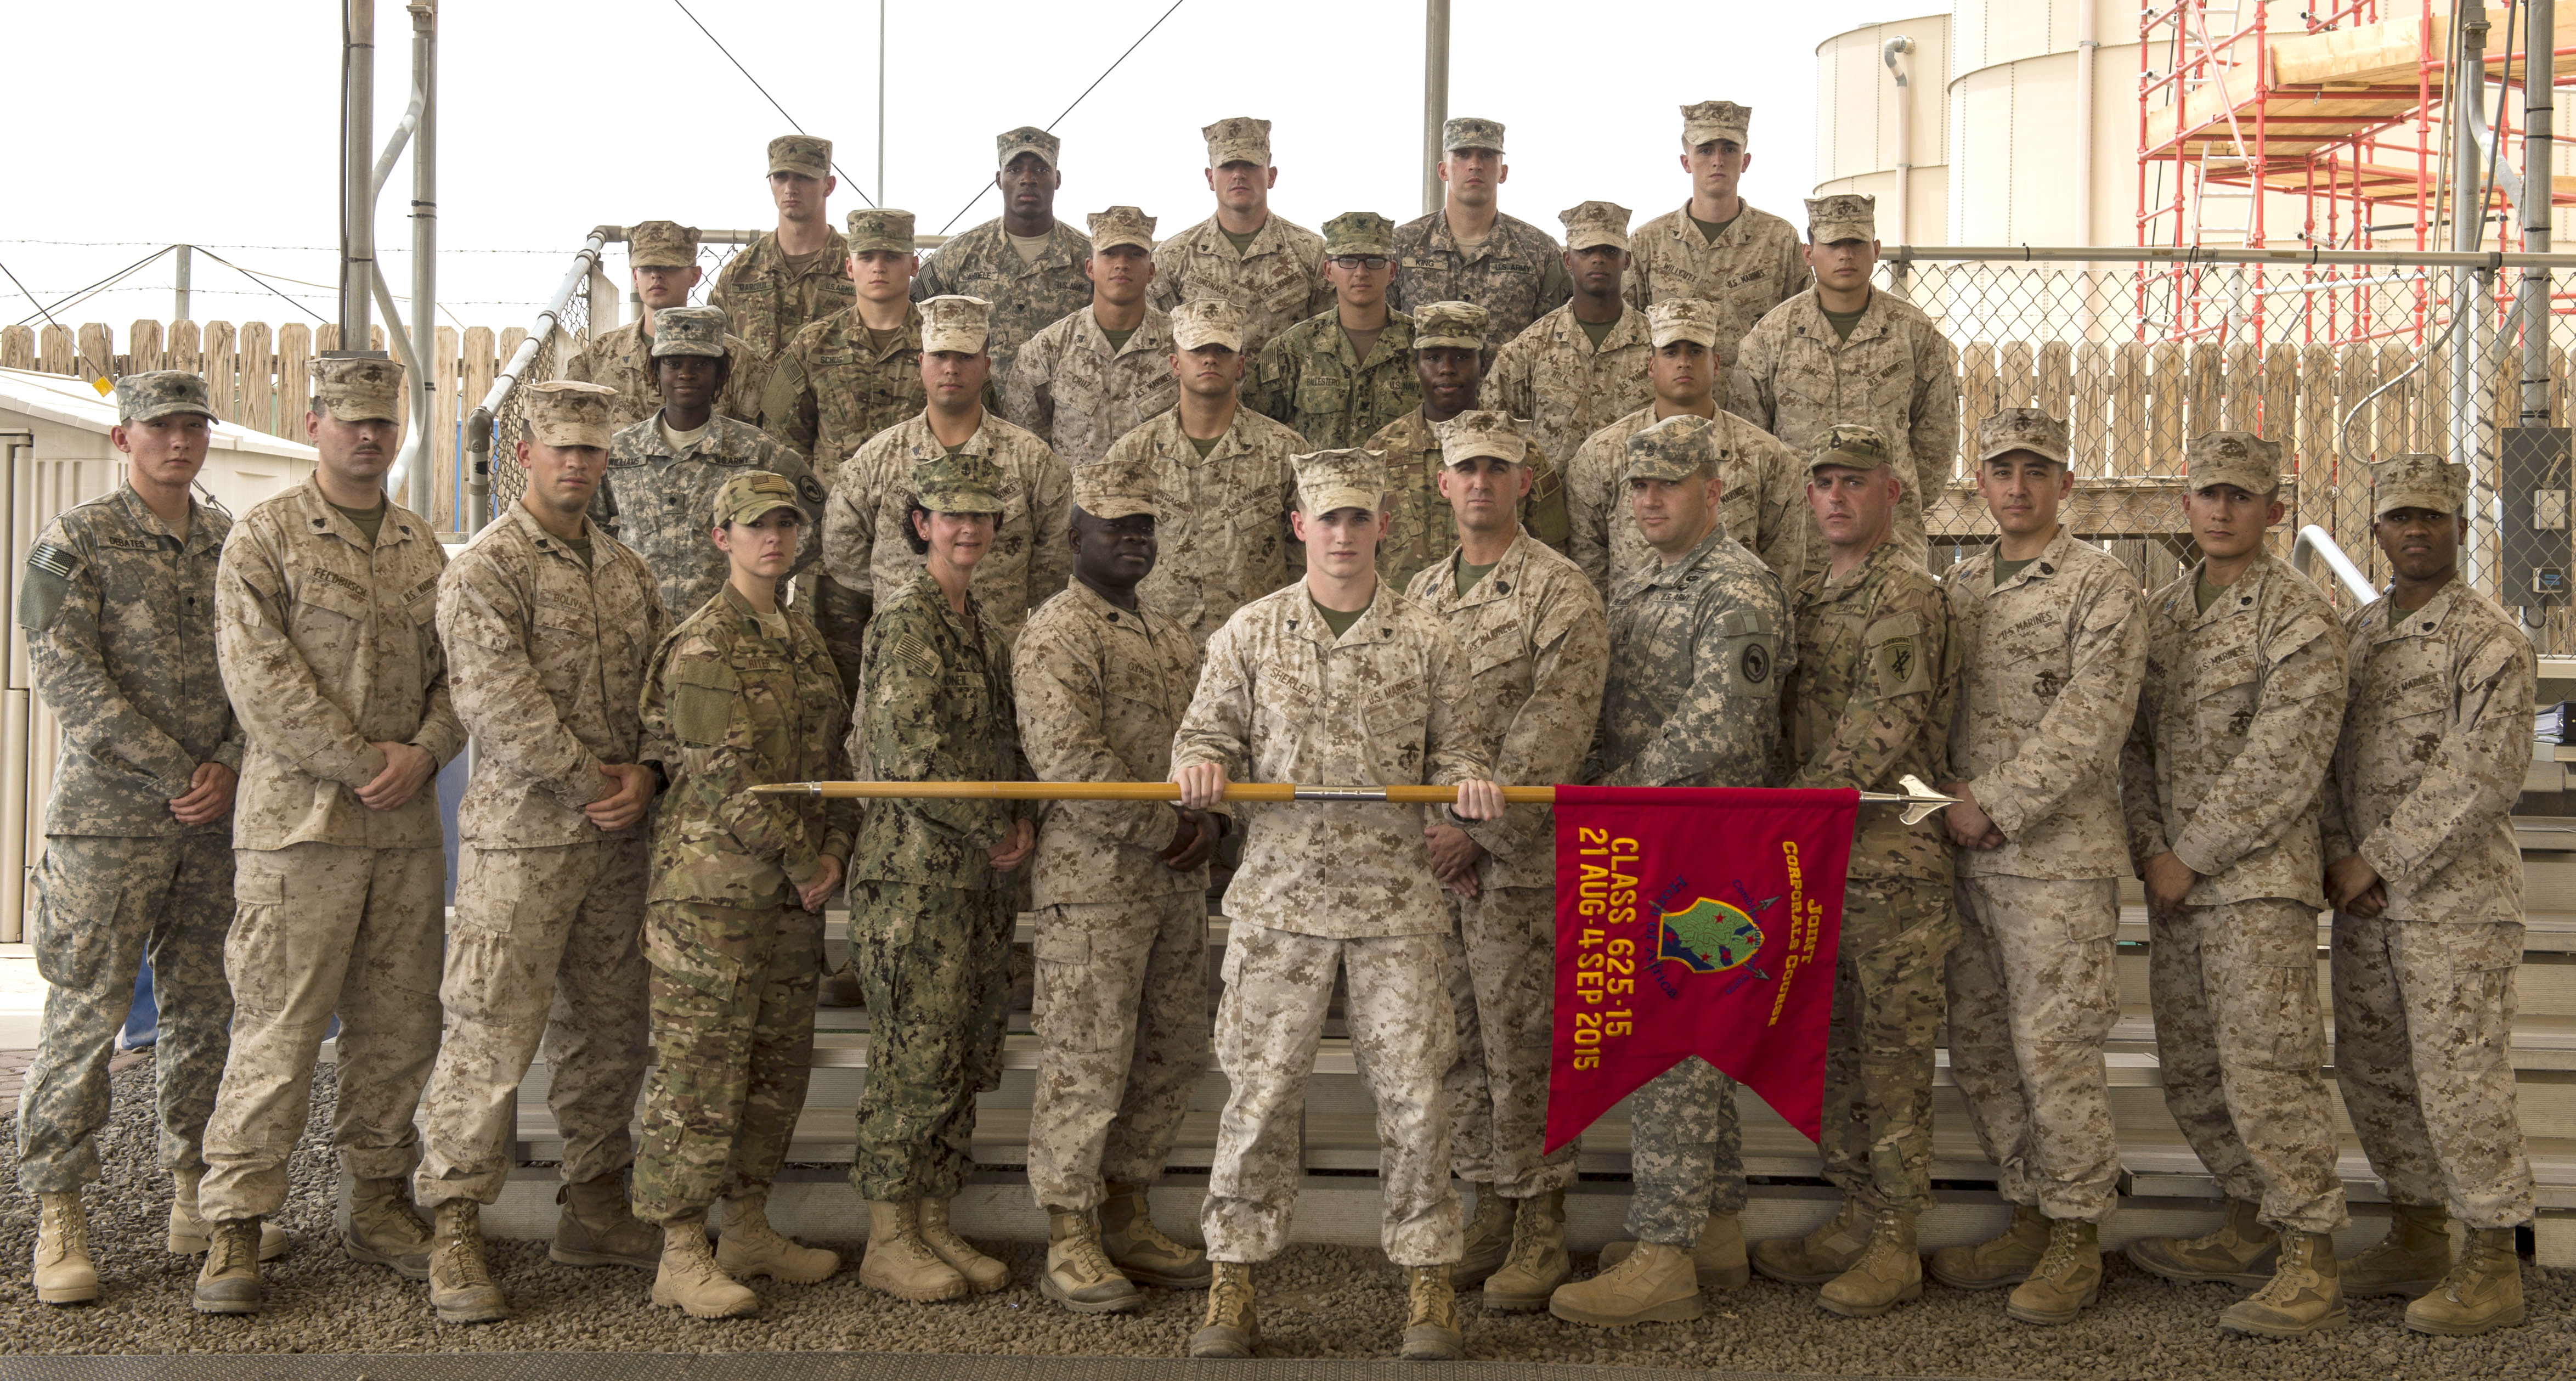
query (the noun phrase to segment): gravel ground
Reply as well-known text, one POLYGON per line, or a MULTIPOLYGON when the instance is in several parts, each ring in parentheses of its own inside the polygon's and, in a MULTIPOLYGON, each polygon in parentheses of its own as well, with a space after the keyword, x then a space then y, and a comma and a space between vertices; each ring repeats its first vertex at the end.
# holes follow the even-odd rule
MULTIPOLYGON (((200 1317, 187 1306, 196 1263, 158 1249, 167 1187, 152 1166, 149 1062, 115 1075, 116 1116, 101 1146, 110 1181, 91 1195, 91 1224, 105 1299, 91 1307, 53 1308, 36 1303, 23 1271, 36 1229, 33 1201, 16 1189, 14 1134, 0 1148, 0 1350, 25 1353, 611 1351, 705 1352, 796 1350, 1179 1356, 1204 1297, 1151 1290, 1142 1315, 1078 1318, 1046 1304, 1032 1286, 947 1306, 907 1306, 859 1288, 850 1270, 813 1287, 757 1282, 767 1310, 757 1319, 703 1323, 647 1305, 645 1275, 620 1269, 572 1270, 551 1265, 541 1243, 494 1243, 492 1263, 520 1318, 486 1327, 441 1326, 430 1316, 423 1287, 342 1258, 330 1224, 334 1173, 323 1146, 333 1084, 326 1064, 282 1223, 297 1247, 268 1268, 270 1312, 252 1319, 200 1317)), ((1922 1301, 1876 1321, 1843 1321, 1816 1310, 1810 1291, 1758 1279, 1743 1292, 1713 1297, 1703 1321, 1608 1331, 1467 1307, 1467 1345, 1476 1359, 1806 1373, 2031 1378, 2242 1378, 2271 1381, 2350 1376, 2378 1381, 2576 1374, 2576 1272, 2525 1269, 2532 1325, 2475 1340, 2434 1339, 2401 1329, 2402 1301, 2357 1301, 2352 1331, 2306 1342, 2272 1343, 2220 1334, 2214 1317, 2238 1292, 2227 1286, 2173 1286, 2114 1263, 2101 1303, 2074 1326, 2041 1330, 2005 1319, 2001 1299, 1931 1287, 1922 1301)), ((1361 1358, 1391 1356, 1404 1311, 1399 1274, 1378 1255, 1362 1249, 1298 1246, 1261 1272, 1266 1357, 1361 1358)), ((998 1246, 1020 1281, 1032 1281, 1044 1255, 1036 1243, 998 1246)))

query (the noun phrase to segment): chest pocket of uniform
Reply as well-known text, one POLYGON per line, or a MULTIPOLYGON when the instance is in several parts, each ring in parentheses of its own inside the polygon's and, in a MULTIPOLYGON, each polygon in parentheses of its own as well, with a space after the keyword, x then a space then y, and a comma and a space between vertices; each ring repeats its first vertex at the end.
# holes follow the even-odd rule
POLYGON ((1308 372, 1300 381, 1294 396, 1294 408, 1304 413, 1330 413, 1339 411, 1344 404, 1348 390, 1348 380, 1338 369, 1330 372, 1308 372))
POLYGON ((2258 663, 2250 648, 2242 647, 2230 650, 2200 670, 2198 695, 2190 709, 2194 725, 2204 740, 2214 738, 2231 741, 2243 738, 2259 705, 2260 683, 2258 663))
POLYGON ((1371 692, 1365 712, 1373 765, 1385 783, 1419 782, 1422 771, 1428 692, 1424 681, 1410 678, 1371 692))
POLYGON ((365 623, 375 613, 371 595, 352 587, 334 573, 314 572, 298 583, 291 621, 295 631, 327 636, 353 633, 355 628, 365 623))
POLYGON ((1929 690, 1921 623, 1917 616, 1910 613, 1872 625, 1864 635, 1864 649, 1871 674, 1884 695, 1902 695, 1929 690))
POLYGON ((676 668, 670 699, 670 721, 673 734, 684 744, 704 748, 719 746, 726 739, 739 680, 731 668, 713 661, 688 661, 676 668))

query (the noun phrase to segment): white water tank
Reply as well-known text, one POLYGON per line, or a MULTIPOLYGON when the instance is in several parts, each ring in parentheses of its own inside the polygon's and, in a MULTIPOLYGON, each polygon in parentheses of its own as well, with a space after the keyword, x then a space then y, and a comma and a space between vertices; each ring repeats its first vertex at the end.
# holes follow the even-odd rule
POLYGON ((1949 105, 1946 93, 1951 19, 1945 12, 1860 27, 1832 36, 1817 46, 1815 196, 1856 192, 1876 196, 1882 244, 1947 244, 1949 105), (1899 108, 1899 88, 1886 61, 1887 43, 1901 38, 1911 46, 1897 55, 1908 76, 1902 113, 1899 108), (1912 163, 1906 189, 1905 226, 1895 224, 1899 164, 1912 163))

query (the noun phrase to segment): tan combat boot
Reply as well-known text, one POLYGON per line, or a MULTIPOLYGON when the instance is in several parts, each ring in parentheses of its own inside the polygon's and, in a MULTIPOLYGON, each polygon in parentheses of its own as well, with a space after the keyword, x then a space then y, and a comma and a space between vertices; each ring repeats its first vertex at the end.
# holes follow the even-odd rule
POLYGON ((965 1279, 975 1293, 991 1293, 1005 1288, 1010 1282, 1009 1269, 1005 1264, 980 1252, 950 1228, 948 1219, 950 1204, 949 1199, 924 1199, 918 1202, 919 1238, 941 1259, 965 1279))
POLYGON ((1607 1328, 1648 1321, 1690 1321, 1702 1317, 1703 1310, 1693 1258, 1674 1245, 1638 1242, 1617 1264, 1589 1279, 1560 1286, 1551 1296, 1548 1310, 1558 1318, 1607 1328))
POLYGON ((765 1217, 766 1192, 739 1196, 727 1200, 725 1218, 717 1239, 715 1258, 722 1269, 737 1280, 766 1276, 786 1283, 809 1284, 826 1279, 838 1269, 841 1260, 833 1251, 804 1246, 777 1232, 765 1217))
POLYGON ((2058 1325, 2070 1322, 2096 1300, 2103 1277, 2097 1223, 2080 1220, 2049 1220, 2049 1245, 2027 1279, 2012 1291, 2006 1311, 2013 1318, 2033 1324, 2058 1325))
POLYGON ((869 1234, 859 1273, 861 1284, 907 1301, 920 1303, 950 1300, 966 1296, 970 1288, 965 1277, 940 1258, 922 1239, 918 1225, 917 1201, 871 1201, 867 1203, 870 1221, 869 1234))
POLYGON ((429 1299, 441 1323, 466 1324, 493 1322, 511 1316, 504 1294, 490 1276, 479 1230, 479 1203, 471 1198, 450 1200, 436 1207, 429 1270, 429 1299))
POLYGON ((261 1219, 219 1220, 211 1222, 210 1245, 194 1290, 192 1304, 197 1312, 212 1314, 253 1314, 262 1309, 264 1292, 258 1269, 261 1219))
POLYGON ((1511 1203, 1503 1198, 1493 1184, 1475 1184, 1474 1206, 1463 1231, 1463 1255, 1451 1268, 1453 1287, 1462 1289, 1475 1287, 1500 1269, 1508 1255, 1514 1229, 1515 1212, 1511 1203))
POLYGON ((2277 1269, 2260 1291, 2226 1308, 2219 1321, 2222 1329, 2268 1337, 2290 1337, 2350 1327, 2351 1316, 2343 1301, 2331 1235, 2290 1230, 2278 1233, 2277 1269))
POLYGON ((1098 1213, 1102 1249, 1113 1266, 1133 1282, 1169 1289, 1205 1289, 1211 1279, 1211 1267, 1203 1251, 1180 1243, 1161 1232, 1151 1220, 1146 1185, 1110 1183, 1098 1213))
POLYGON ((1871 1318, 1886 1314, 1898 1304, 1918 1299, 1922 1293, 1922 1263, 1917 1244, 1914 1214, 1888 1210, 1867 1215, 1862 1221, 1867 1233, 1864 1247, 1848 1269, 1823 1284, 1817 1297, 1820 1307, 1848 1318, 1871 1318))
POLYGON ((2018 1284, 2027 1279, 2044 1254, 2049 1242, 2049 1222, 2035 1206, 2015 1205, 2009 1227, 2002 1235, 1979 1244, 1941 1248, 1931 1255, 1927 1270, 1933 1279, 1954 1289, 1983 1290, 2018 1284))
POLYGON ((1141 1308, 1144 1300, 1132 1281, 1117 1270, 1103 1250, 1099 1226, 1089 1211, 1051 1209, 1046 1264, 1039 1283, 1042 1294, 1074 1312, 1088 1314, 1130 1312, 1141 1308))
MULTIPOLYGON (((1739 1219, 1733 1214, 1711 1213, 1691 1253, 1700 1289, 1730 1291, 1749 1284, 1751 1269, 1739 1219)), ((1597 1262, 1604 1271, 1625 1260, 1637 1244, 1633 1241, 1618 1241, 1604 1245, 1597 1262)))
POLYGON ((431 1235, 413 1204, 405 1178, 355 1179, 351 1181, 348 1223, 343 1233, 344 1250, 352 1261, 386 1266, 405 1278, 425 1282, 428 1278, 431 1235))
POLYGON ((2261 1286, 2277 1278, 2279 1234, 2258 1222, 2258 1205, 2230 1199, 2222 1224, 2214 1232, 2194 1238, 2168 1237, 2141 1238, 2124 1249, 2127 1259, 2145 1271, 2170 1279, 2194 1282, 2221 1282, 2261 1286))
MULTIPOLYGON (((199 1213, 198 1193, 203 1170, 173 1170, 173 1200, 166 1227, 165 1245, 171 1253, 192 1255, 207 1252, 211 1238, 211 1228, 199 1213)), ((290 1244, 288 1236, 273 1224, 262 1221, 258 1260, 272 1260, 284 1254, 290 1244)))
POLYGON ((2340 1264, 2342 1293, 2348 1298, 2393 1295, 2417 1298, 2441 1287, 2453 1264, 2445 1210, 2441 1206, 2394 1205, 2389 1231, 2383 1239, 2340 1264))
POLYGON ((656 1307, 677 1307, 693 1318, 707 1319, 746 1317, 759 1311, 758 1296, 723 1272, 705 1237, 706 1215, 701 1212, 670 1220, 663 1225, 663 1250, 649 1298, 656 1307))
POLYGON ((2445 1336, 2473 1336, 2496 1329, 2522 1326, 2527 1319, 2520 1278, 2514 1228, 2471 1230, 2467 1252, 2456 1262, 2438 1288, 2409 1304, 2404 1317, 2405 1326, 2416 1331, 2445 1336))
POLYGON ((1750 1265, 1766 1277, 1792 1284, 1821 1285, 1849 1271, 1869 1246, 1873 1232, 1872 1220, 1865 1206, 1855 1197, 1846 1197, 1836 1215, 1800 1239, 1775 1239, 1753 1244, 1750 1265))
POLYGON ((570 1266, 626 1266, 649 1271, 658 1268, 663 1233, 632 1216, 626 1183, 621 1175, 614 1173, 583 1182, 565 1184, 558 1189, 558 1202, 562 1210, 547 1254, 554 1263, 570 1266))
POLYGON ((1565 1238, 1564 1192, 1559 1188, 1517 1202, 1509 1251, 1503 1267, 1485 1280, 1482 1297, 1485 1309, 1506 1312, 1532 1312, 1545 1309, 1555 1289, 1572 1276, 1565 1238))
POLYGON ((98 1298, 98 1278, 88 1253, 88 1232, 81 1192, 39 1193, 40 1215, 39 1232, 32 1256, 33 1281, 40 1302, 54 1305, 92 1302, 98 1298))
POLYGON ((1409 1361, 1455 1361, 1464 1358, 1462 1327, 1449 1265, 1412 1266, 1406 1269, 1409 1307, 1407 1321, 1401 1336, 1400 1357, 1409 1361))
POLYGON ((1212 1268, 1207 1310, 1202 1324, 1191 1336, 1188 1352, 1189 1357, 1238 1359, 1253 1356, 1259 1340, 1255 1290, 1250 1263, 1214 1262, 1212 1268))

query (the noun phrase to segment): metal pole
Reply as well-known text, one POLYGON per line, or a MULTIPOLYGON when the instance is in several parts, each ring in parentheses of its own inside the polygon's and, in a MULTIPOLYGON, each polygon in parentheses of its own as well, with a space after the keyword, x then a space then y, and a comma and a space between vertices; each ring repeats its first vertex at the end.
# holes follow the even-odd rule
MULTIPOLYGON (((2523 153, 2523 252, 2544 254, 2551 249, 2553 169, 2554 0, 2525 0, 2528 20, 2525 43, 2526 120, 2523 153)), ((2524 271, 2520 295, 2524 336, 2519 424, 2524 427, 2550 426, 2548 357, 2551 289, 2549 269, 2534 265, 2524 271)))
POLYGON ((886 53, 887 10, 886 0, 880 0, 879 15, 877 158, 877 189, 876 204, 881 207, 887 204, 886 191, 886 53))
POLYGON ((412 203, 412 293, 409 322, 417 366, 412 380, 413 432, 422 439, 414 448, 406 505, 426 518, 432 506, 430 465, 425 462, 435 439, 429 435, 435 420, 436 156, 436 0, 414 0, 408 7, 413 23, 414 90, 421 108, 412 148, 414 183, 412 203))
POLYGON ((1426 37, 1424 101, 1424 136, 1422 213, 1427 215, 1440 211, 1444 201, 1443 188, 1436 169, 1443 156, 1442 137, 1448 99, 1450 0, 1426 0, 1426 37))
POLYGON ((372 216, 372 145, 374 0, 344 0, 342 265, 340 283, 340 343, 342 351, 366 351, 370 345, 370 295, 376 270, 372 216))
MULTIPOLYGON (((2451 204, 2453 249, 2464 252, 2477 249, 2486 209, 2486 196, 2475 131, 2478 107, 2484 93, 2483 50, 2489 27, 2482 10, 2472 10, 2461 16, 2461 38, 2451 66, 2452 173, 2451 204)), ((2482 321, 2487 314, 2481 298, 2478 270, 2464 267, 2454 271, 2451 340, 2451 430, 2449 456, 2454 463, 2474 463, 2482 390, 2476 388, 2476 332, 2470 328, 2471 317, 2482 321)))
POLYGON ((175 249, 173 322, 190 320, 193 255, 193 246, 181 243, 175 249))

